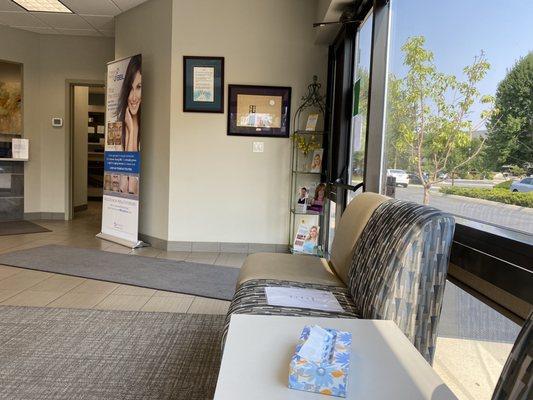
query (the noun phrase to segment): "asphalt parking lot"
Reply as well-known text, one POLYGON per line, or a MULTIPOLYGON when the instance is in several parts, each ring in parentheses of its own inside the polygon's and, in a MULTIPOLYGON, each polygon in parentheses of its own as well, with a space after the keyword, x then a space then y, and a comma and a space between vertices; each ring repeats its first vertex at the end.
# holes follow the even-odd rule
MULTIPOLYGON (((430 193, 430 205, 463 218, 472 219, 520 231, 529 234, 533 234, 533 209, 478 199, 449 195, 440 194, 438 187, 433 187, 430 193)), ((419 185, 410 185, 406 188, 397 187, 395 198, 417 202, 422 202, 423 198, 423 188, 419 185)), ((465 182, 456 182, 456 186, 483 187, 490 188, 492 184, 473 181, 467 181, 465 182)), ((446 186, 450 185, 445 183, 446 186)))

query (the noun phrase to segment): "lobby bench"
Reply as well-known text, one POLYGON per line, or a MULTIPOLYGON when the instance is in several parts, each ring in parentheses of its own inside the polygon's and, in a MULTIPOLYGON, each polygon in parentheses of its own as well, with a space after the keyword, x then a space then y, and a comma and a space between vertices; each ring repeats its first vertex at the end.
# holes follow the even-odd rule
POLYGON ((336 228, 330 260, 306 255, 259 253, 248 256, 240 272, 236 291, 226 318, 225 337, 232 314, 242 313, 264 315, 275 315, 386 319, 393 320, 425 358, 432 364, 435 348, 437 327, 441 309, 454 227, 454 217, 433 208, 409 202, 395 200, 373 193, 360 194, 348 205, 336 228), (269 286, 318 289, 333 292, 345 312, 335 312, 268 305, 264 288, 269 286))

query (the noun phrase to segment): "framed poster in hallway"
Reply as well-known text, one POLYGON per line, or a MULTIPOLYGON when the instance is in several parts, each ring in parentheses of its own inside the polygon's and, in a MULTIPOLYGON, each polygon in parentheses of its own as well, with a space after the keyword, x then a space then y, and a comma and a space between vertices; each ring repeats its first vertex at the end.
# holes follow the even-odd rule
POLYGON ((183 71, 183 112, 224 113, 224 57, 184 56, 183 71))

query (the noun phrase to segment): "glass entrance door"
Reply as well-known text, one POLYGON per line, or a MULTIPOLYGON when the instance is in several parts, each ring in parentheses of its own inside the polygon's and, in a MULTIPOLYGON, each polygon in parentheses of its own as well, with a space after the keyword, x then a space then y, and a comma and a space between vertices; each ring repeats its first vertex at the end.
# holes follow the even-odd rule
POLYGON ((372 32, 372 13, 370 12, 366 17, 364 21, 357 29, 354 57, 353 102, 350 137, 349 172, 349 184, 358 188, 356 191, 348 190, 346 204, 347 204, 358 194, 362 193, 363 189, 362 184, 365 171, 365 153, 369 92, 369 83, 371 60, 372 32))
POLYGON ((336 224, 346 204, 346 193, 344 188, 348 183, 349 152, 350 134, 350 117, 352 110, 352 102, 353 60, 355 45, 355 38, 356 28, 355 24, 346 24, 342 28, 334 43, 330 48, 329 59, 327 121, 329 134, 327 140, 328 153, 326 174, 328 185, 329 211, 325 216, 327 227, 326 253, 330 251, 336 224))
POLYGON ((347 204, 358 194, 362 192, 365 163, 365 151, 368 102, 371 40, 372 34, 372 20, 370 12, 361 25, 346 24, 330 49, 330 59, 329 76, 330 82, 328 95, 330 112, 329 117, 328 166, 327 171, 330 205, 328 214, 325 219, 327 223, 327 249, 329 253, 335 232, 335 227, 347 204))

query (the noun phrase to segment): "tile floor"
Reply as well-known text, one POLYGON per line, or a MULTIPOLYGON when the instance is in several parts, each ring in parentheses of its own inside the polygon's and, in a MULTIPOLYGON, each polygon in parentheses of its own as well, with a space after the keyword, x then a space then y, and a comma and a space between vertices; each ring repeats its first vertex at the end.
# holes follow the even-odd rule
MULTIPOLYGON (((209 299, 182 294, 155 290, 88 279, 23 269, 0 265, 0 305, 76 308, 115 310, 136 310, 162 312, 225 314, 229 305, 227 301, 209 299)), ((43 233, 9 236, 0 236, 0 253, 30 248, 50 244, 56 244, 77 247, 98 249, 106 251, 203 263, 240 268, 247 254, 227 253, 213 253, 164 251, 149 247, 133 250, 94 237, 100 231, 100 203, 91 203, 88 210, 78 213, 72 221, 34 221, 53 231, 43 233)))

